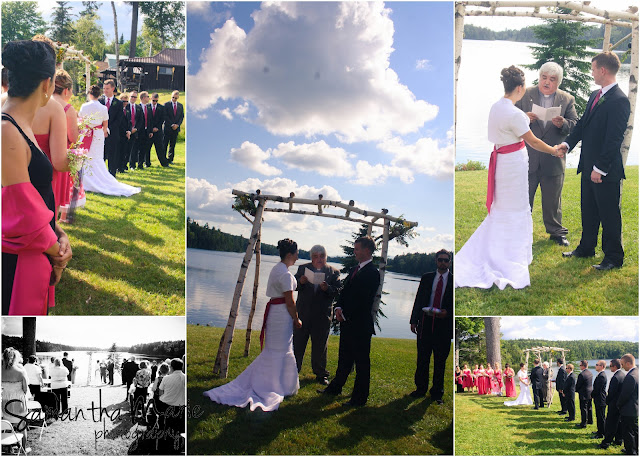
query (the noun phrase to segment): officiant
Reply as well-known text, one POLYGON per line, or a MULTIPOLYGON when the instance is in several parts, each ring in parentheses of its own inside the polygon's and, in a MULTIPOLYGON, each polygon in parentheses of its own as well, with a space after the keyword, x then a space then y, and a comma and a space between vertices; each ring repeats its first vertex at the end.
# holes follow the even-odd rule
MULTIPOLYGON (((563 75, 563 68, 555 62, 547 62, 540 67, 538 84, 526 89, 524 96, 514 105, 526 113, 530 120, 530 128, 534 135, 550 146, 562 143, 575 126, 578 118, 575 108, 575 100, 573 96, 558 88, 562 81, 563 75), (547 120, 539 118, 543 113, 551 117, 547 120)), ((564 181, 566 160, 564 156, 558 157, 535 150, 527 144, 529 163, 528 177, 530 206, 532 210, 536 191, 539 185, 541 191, 543 220, 546 231, 550 236, 550 240, 562 246, 569 246, 566 236, 569 230, 562 225, 561 195, 564 181)))
POLYGON ((312 345, 311 350, 311 365, 317 381, 321 384, 329 385, 328 379, 329 373, 326 368, 327 360, 327 347, 331 324, 332 308, 332 303, 340 285, 339 276, 340 272, 327 264, 327 256, 326 249, 320 245, 315 245, 310 249, 311 262, 300 266, 295 276, 298 284, 297 289, 298 293, 296 304, 298 316, 302 323, 302 328, 294 328, 293 339, 294 350, 298 372, 300 372, 307 344, 310 336, 312 345))

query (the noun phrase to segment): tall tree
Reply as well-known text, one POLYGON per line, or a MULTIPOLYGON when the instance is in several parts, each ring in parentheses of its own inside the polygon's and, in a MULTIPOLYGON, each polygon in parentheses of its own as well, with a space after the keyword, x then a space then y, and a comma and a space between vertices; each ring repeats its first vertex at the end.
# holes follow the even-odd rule
POLYGON ((58 6, 53 11, 52 19, 50 29, 50 36, 52 40, 63 43, 68 43, 72 42, 74 38, 73 21, 72 7, 67 5, 69 1, 57 1, 58 6))
POLYGON ((163 49, 161 40, 153 30, 144 22, 143 23, 142 30, 140 38, 140 43, 137 47, 143 51, 141 56, 145 56, 149 57, 159 52, 163 49))
POLYGON ((484 323, 486 340, 487 356, 487 360, 490 364, 501 363, 500 340, 501 340, 500 325, 500 317, 484 317, 484 323))
POLYGON ((129 54, 129 58, 132 58, 136 56, 137 40, 138 19, 139 1, 133 1, 129 2, 132 7, 131 35, 130 40, 129 54))
POLYGON ((144 23, 148 26, 149 30, 154 32, 160 39, 163 49, 168 45, 175 46, 184 40, 185 30, 184 2, 140 2, 140 10, 145 16, 144 23))
POLYGON ((97 16, 93 15, 84 15, 77 19, 74 24, 75 48, 83 51, 85 56, 92 60, 102 60, 106 49, 106 43, 103 29, 97 22, 97 16))
MULTIPOLYGON (((571 21, 560 19, 544 19, 545 25, 534 26, 534 35, 544 43, 538 46, 529 46, 536 61, 533 65, 525 65, 527 69, 538 70, 542 64, 552 61, 560 65, 564 70, 564 76, 560 88, 575 96, 578 114, 584 112, 590 92, 590 74, 591 68, 590 57, 593 53, 586 48, 596 45, 598 40, 583 38, 594 26, 588 26, 581 22, 571 21)), ((556 12, 566 14, 570 14, 571 10, 557 7, 556 12)))
MULTIPOLYGON (((468 361, 474 360, 476 359, 471 356, 480 353, 481 344, 476 344, 475 340, 481 341, 481 335, 484 331, 484 322, 482 317, 457 317, 455 320, 455 338, 454 343, 455 347, 454 360, 454 364, 459 367, 460 363, 460 351, 464 343, 471 343, 473 346, 466 345, 466 351, 474 353, 466 356, 468 361)), ((478 357, 478 359, 482 360, 483 356, 478 357)))
POLYGON ((36 353, 36 317, 22 317, 23 333, 23 355, 25 358, 36 353))
POLYGON ((26 1, 24 2, 2 2, 1 8, 2 20, 2 47, 10 41, 31 39, 34 35, 44 33, 47 29, 47 24, 42 15, 37 9, 37 2, 33 1, 26 1))
POLYGON ((115 44, 116 62, 116 75, 117 85, 120 89, 120 82, 119 49, 119 44, 117 39, 118 35, 117 14, 114 1, 111 1, 114 22, 114 26, 115 32, 114 36, 116 39, 114 40, 115 44))
POLYGON ((86 8, 79 13, 80 17, 95 15, 99 9, 99 6, 97 1, 82 1, 82 5, 86 8))

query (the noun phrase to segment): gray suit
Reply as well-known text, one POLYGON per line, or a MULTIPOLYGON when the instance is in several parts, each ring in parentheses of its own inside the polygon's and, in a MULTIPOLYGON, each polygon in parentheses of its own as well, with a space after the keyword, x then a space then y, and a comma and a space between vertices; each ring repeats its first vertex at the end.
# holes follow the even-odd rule
MULTIPOLYGON (((541 189, 543 219, 547 233, 553 236, 567 235, 568 231, 562 224, 561 196, 564 178, 566 160, 538 151, 527 145, 529 160, 529 195, 530 203, 532 210, 536 191, 539 184, 541 189)), ((530 126, 533 134, 547 144, 553 146, 561 143, 570 134, 578 119, 575 107, 575 100, 573 96, 562 90, 558 89, 555 94, 554 107, 561 107, 561 116, 565 118, 562 128, 558 128, 549 120, 545 126, 543 121, 538 120, 531 123, 530 126)), ((524 97, 514 105, 525 112, 531 112, 533 104, 541 105, 540 99, 541 95, 537 86, 526 89, 524 97)))

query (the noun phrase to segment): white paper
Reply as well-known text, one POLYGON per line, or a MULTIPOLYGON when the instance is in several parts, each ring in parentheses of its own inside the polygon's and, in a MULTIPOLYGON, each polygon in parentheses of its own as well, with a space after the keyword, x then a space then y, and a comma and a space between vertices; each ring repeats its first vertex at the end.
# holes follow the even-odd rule
POLYGON ((325 274, 322 272, 315 272, 308 268, 305 268, 305 273, 304 275, 308 280, 311 284, 322 284, 325 280, 325 274))
POLYGON ((561 112, 561 107, 556 107, 544 108, 534 103, 532 107, 532 111, 538 118, 538 119, 544 122, 551 121, 555 117, 560 116, 561 112))

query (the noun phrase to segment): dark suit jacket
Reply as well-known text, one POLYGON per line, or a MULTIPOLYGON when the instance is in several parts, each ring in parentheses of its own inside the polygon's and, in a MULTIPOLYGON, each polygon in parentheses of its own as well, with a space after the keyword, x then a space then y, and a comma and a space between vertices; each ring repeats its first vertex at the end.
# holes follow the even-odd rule
POLYGON ((355 331, 361 331, 366 334, 370 335, 375 334, 374 323, 374 319, 372 313, 374 300, 375 300, 380 282, 380 277, 378 269, 374 266, 372 262, 369 262, 354 275, 353 274, 356 267, 352 268, 343 283, 343 287, 340 293, 336 306, 341 308, 346 321, 341 324, 348 325, 355 331))
POLYGON ((588 368, 581 372, 578 376, 576 384, 576 390, 578 393, 580 399, 591 399, 591 393, 593 389, 592 382, 593 376, 588 368))
POLYGON ((544 369, 539 365, 533 367, 530 377, 532 388, 534 387, 537 389, 542 389, 544 382, 544 369))
POLYGON ((608 174, 602 177, 602 182, 615 182, 625 178, 621 154, 620 150, 630 113, 630 102, 619 86, 615 85, 602 97, 591 112, 590 108, 598 92, 594 91, 591 95, 585 112, 576 125, 574 130, 566 140, 570 150, 582 139, 582 148, 577 173, 583 172, 582 179, 589 179, 594 166, 608 174))
POLYGON ((570 400, 575 402, 576 382, 573 372, 571 374, 567 373, 567 377, 565 381, 563 392, 566 398, 570 400))
POLYGON ((137 104, 135 106, 135 120, 132 126, 132 119, 131 121, 132 111, 130 103, 125 109, 126 113, 124 122, 126 127, 126 131, 131 131, 135 127, 137 131, 131 135, 131 139, 135 139, 139 137, 144 128, 144 120, 141 106, 137 104))
POLYGON ((129 361, 124 364, 124 366, 122 376, 122 378, 125 383, 128 382, 132 382, 139 368, 137 363, 129 361))
POLYGON ((602 370, 596 377, 593 382, 593 388, 592 392, 591 397, 596 405, 602 406, 606 404, 606 392, 607 378, 605 373, 602 370))
POLYGON ((560 391, 565 389, 564 388, 567 377, 567 373, 564 368, 564 366, 558 369, 558 372, 556 378, 556 390, 560 391))
POLYGON ((71 379, 71 375, 73 367, 73 363, 68 359, 66 358, 62 358, 62 362, 65 367, 69 372, 68 376, 67 377, 70 382, 71 379))
POLYGON ((164 121, 164 113, 165 109, 164 106, 159 103, 156 106, 156 111, 154 116, 153 111, 152 105, 150 110, 152 122, 151 129, 158 128, 159 133, 162 129, 162 125, 164 121))
POLYGON ((612 406, 617 409, 617 401, 619 397, 622 387, 625 376, 621 368, 614 373, 609 383, 609 387, 606 399, 606 404, 612 406))
POLYGON ((326 264, 321 271, 325 273, 325 280, 328 286, 327 291, 323 291, 319 285, 316 289, 312 283, 300 284, 300 278, 304 275, 306 267, 315 270, 310 262, 299 267, 295 276, 298 283, 297 289, 298 293, 296 303, 299 318, 304 324, 306 320, 314 320, 319 318, 323 318, 330 322, 332 314, 332 302, 340 286, 339 276, 340 271, 326 264))
POLYGON ((174 116, 173 110, 173 106, 171 101, 165 103, 164 108, 164 131, 180 132, 180 126, 183 121, 184 117, 184 112, 183 105, 179 102, 177 102, 177 112, 174 116), (175 131, 170 126, 177 123, 178 127, 175 131))
MULTIPOLYGON (((562 128, 558 128, 550 120, 545 126, 543 121, 538 120, 531 123, 530 126, 534 135, 549 145, 553 146, 562 142, 569 135, 576 124, 578 117, 575 108, 575 100, 573 96, 566 92, 558 89, 556 92, 553 105, 555 107, 561 107, 561 116, 565 118, 562 128)), ((536 170, 540 168, 543 176, 556 176, 564 173, 566 160, 564 157, 560 158, 538 151, 527 144, 527 148, 529 157, 529 170, 536 170)), ((540 92, 537 86, 527 88, 524 95, 520 101, 516 102, 515 106, 525 112, 531 112, 533 104, 541 106, 540 97, 540 92)))
POLYGON ((623 381, 621 391, 617 401, 617 405, 621 416, 638 417, 638 369, 635 367, 628 372, 623 381))
POLYGON ((140 111, 140 117, 141 121, 140 128, 140 136, 144 135, 145 138, 148 139, 148 134, 152 132, 153 123, 152 114, 152 108, 150 103, 145 105, 141 104, 137 105, 136 108, 137 111, 140 111), (145 107, 147 111, 147 116, 146 129, 145 126, 145 120, 144 111, 145 107))
MULTIPOLYGON (((441 302, 441 309, 447 310, 447 317, 442 319, 436 318, 433 328, 434 335, 449 340, 453 337, 453 286, 454 280, 453 275, 449 270, 449 275, 443 296, 441 302)), ((430 272, 424 274, 421 278, 409 323, 418 326, 418 334, 422 334, 422 318, 424 313, 421 308, 430 306, 430 300, 434 279, 437 272, 430 272)), ((431 324, 424 329, 424 334, 431 334, 431 324)), ((430 322, 434 322, 430 316, 425 316, 429 318, 430 322)))
MULTIPOLYGON (((112 141, 118 139, 120 135, 121 123, 124 122, 123 103, 118 99, 114 96, 111 104, 108 110, 109 120, 108 119, 109 136, 107 139, 112 137, 112 141)), ((102 104, 106 106, 106 99, 103 94, 98 100, 102 104)))

